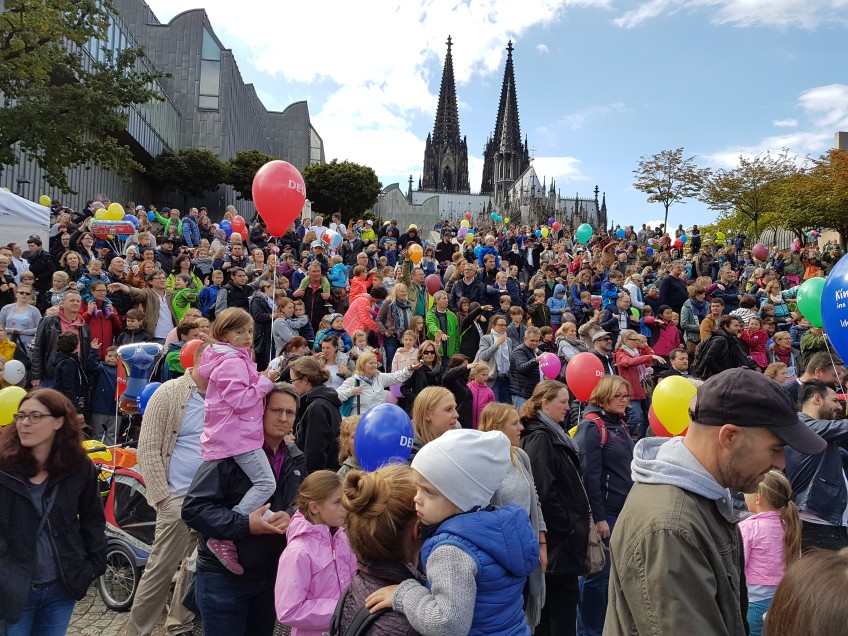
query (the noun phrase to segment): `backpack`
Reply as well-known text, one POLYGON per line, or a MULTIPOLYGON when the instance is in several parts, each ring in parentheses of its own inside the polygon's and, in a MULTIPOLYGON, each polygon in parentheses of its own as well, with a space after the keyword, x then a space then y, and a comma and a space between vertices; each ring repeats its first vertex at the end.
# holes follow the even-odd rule
POLYGON ((690 373, 698 377, 702 376, 704 369, 704 363, 705 355, 709 347, 709 341, 713 339, 712 337, 701 341, 697 344, 690 371, 690 373))
MULTIPOLYGON (((606 424, 601 417, 601 416, 596 413, 585 413, 581 419, 592 421, 597 427, 600 439, 601 448, 604 448, 608 440, 609 435, 606 424)), ((569 434, 572 438, 575 437, 579 426, 579 421, 578 424, 568 431, 569 434)))
POLYGON ((350 591, 350 584, 345 590, 338 602, 331 620, 329 632, 329 636, 363 636, 377 619, 381 615, 388 611, 388 609, 383 609, 373 613, 365 606, 360 608, 354 618, 347 630, 342 634, 340 631, 341 620, 344 606, 350 591))

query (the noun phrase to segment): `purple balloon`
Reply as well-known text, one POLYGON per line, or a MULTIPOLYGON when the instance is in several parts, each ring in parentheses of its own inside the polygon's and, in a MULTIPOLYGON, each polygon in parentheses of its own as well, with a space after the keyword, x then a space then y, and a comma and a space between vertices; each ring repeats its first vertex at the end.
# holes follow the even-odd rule
POLYGON ((464 238, 467 234, 469 229, 465 226, 461 226, 458 232, 458 237, 460 238, 464 238))

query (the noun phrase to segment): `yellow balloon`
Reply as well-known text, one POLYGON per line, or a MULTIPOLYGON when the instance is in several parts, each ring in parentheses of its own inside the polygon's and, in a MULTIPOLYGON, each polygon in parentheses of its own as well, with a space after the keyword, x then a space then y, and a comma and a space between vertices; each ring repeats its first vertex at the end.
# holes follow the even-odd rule
POLYGON ((545 227, 541 229, 541 232, 543 237, 547 237, 549 235, 549 231, 547 227, 545 227))
POLYGON ((673 435, 678 435, 682 433, 688 428, 690 421, 688 410, 690 402, 696 393, 696 386, 687 379, 679 376, 671 376, 660 381, 653 392, 652 403, 657 417, 669 433, 673 435))
POLYGON ((507 217, 505 218, 504 219, 504 224, 509 224, 511 218, 507 217))
POLYGON ((124 211, 117 211, 110 209, 106 210, 105 218, 108 220, 122 220, 124 216, 124 211))
POLYGON ((413 263, 417 265, 421 260, 423 256, 423 250, 421 246, 417 244, 412 244, 409 248, 409 253, 410 259, 413 263))
POLYGON ((18 411, 21 402, 27 393, 23 388, 15 386, 11 386, 0 390, 0 426, 5 426, 12 423, 14 414, 18 411))
POLYGON ((94 218, 97 220, 107 220, 107 216, 108 212, 106 209, 99 209, 95 211, 94 218))
POLYGON ((123 206, 119 202, 111 202, 107 209, 109 212, 116 213, 120 212, 123 216, 124 210, 123 206))
POLYGON ((470 227, 470 225, 469 221, 464 219, 464 220, 461 221, 460 225, 463 227, 470 227))
POLYGON ((42 206, 49 207, 52 203, 51 199, 48 195, 44 194, 39 197, 39 202, 42 206))

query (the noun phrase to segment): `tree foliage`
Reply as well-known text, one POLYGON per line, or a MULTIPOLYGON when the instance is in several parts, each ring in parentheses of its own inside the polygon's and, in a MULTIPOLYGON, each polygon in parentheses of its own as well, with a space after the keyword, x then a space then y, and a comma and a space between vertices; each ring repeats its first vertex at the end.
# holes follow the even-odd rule
POLYGON ((226 164, 226 182, 231 185, 239 194, 238 199, 252 200, 252 182, 257 171, 265 164, 279 158, 256 150, 238 151, 226 164))
POLYGON ((680 147, 673 150, 665 150, 650 156, 642 156, 637 167, 633 172, 636 178, 634 185, 636 189, 648 195, 647 202, 663 204, 664 210, 664 226, 667 231, 669 209, 673 204, 686 203, 685 199, 696 197, 699 193, 703 183, 710 173, 708 169, 698 168, 694 161, 694 156, 684 157, 684 149, 680 147))
POLYGON ((344 221, 359 215, 376 203, 378 194, 383 187, 372 168, 347 161, 339 162, 335 159, 329 163, 313 164, 305 168, 302 173, 306 187, 307 195, 312 204, 313 211, 328 214, 340 212, 344 221))
POLYGON ((108 0, 5 0, 5 9, 0 15, 0 84, 3 102, 0 112, 0 164, 16 163, 15 144, 43 169, 46 181, 64 192, 73 193, 65 174, 66 169, 84 165, 96 165, 125 175, 132 169, 143 170, 127 147, 120 144, 114 136, 128 125, 127 108, 161 98, 153 83, 164 74, 140 70, 139 60, 145 55, 142 49, 128 49, 105 61, 89 60, 83 47, 93 40, 106 41, 112 7, 108 0))
POLYGON ((739 213, 749 218, 753 225, 754 240, 759 237, 760 223, 775 203, 778 183, 799 171, 795 158, 790 156, 788 150, 784 149, 780 154, 774 155, 768 152, 751 157, 740 156, 738 166, 734 168, 717 170, 706 179, 701 194, 701 200, 723 216, 739 213))
POLYGON ((226 173, 225 166, 214 152, 204 149, 186 149, 175 153, 167 150, 158 156, 150 170, 151 176, 167 189, 177 191, 187 197, 201 197, 205 192, 217 190, 220 184, 226 182, 226 173))

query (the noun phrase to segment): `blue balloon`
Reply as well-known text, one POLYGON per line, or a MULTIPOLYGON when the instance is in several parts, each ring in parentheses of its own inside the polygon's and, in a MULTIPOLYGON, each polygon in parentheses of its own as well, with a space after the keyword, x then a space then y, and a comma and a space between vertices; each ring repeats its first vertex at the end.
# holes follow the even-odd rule
POLYGON ((219 225, 220 229, 224 230, 226 238, 230 238, 232 231, 232 226, 230 221, 224 218, 219 225))
POLYGON ((616 231, 616 235, 619 239, 623 239, 625 236, 625 230, 622 228, 618 228, 616 231))
POLYGON ((479 256, 482 250, 482 246, 478 245, 474 247, 473 251, 475 256, 479 256))
POLYGON ((688 239, 688 237, 684 234, 679 237, 682 243, 685 244, 687 243, 688 239))
POLYGON ((541 230, 536 230, 535 235, 537 238, 541 238, 542 234, 541 230))
POLYGON ((848 320, 848 271, 848 256, 843 256, 829 274, 822 289, 821 302, 821 316, 824 329, 837 354, 844 360, 848 359, 848 329, 844 326, 848 320))
POLYGON ((646 248, 646 252, 649 256, 650 255, 654 254, 654 249, 650 247, 646 248))
POLYGON ((148 211, 147 214, 148 221, 151 222, 155 221, 155 216, 154 212, 150 211, 148 211))
POLYGON ((356 429, 354 440, 354 451, 358 462, 363 469, 370 472, 388 464, 406 462, 411 452, 414 436, 412 422, 404 410, 395 404, 382 403, 369 409, 362 417, 356 429))
POLYGON ((135 228, 137 230, 139 225, 139 221, 137 217, 131 214, 126 214, 123 219, 123 220, 128 222, 132 224, 135 228))
POLYGON ((143 387, 137 396, 138 410, 141 415, 144 415, 147 406, 150 399, 153 394, 162 384, 158 382, 152 382, 143 387))

